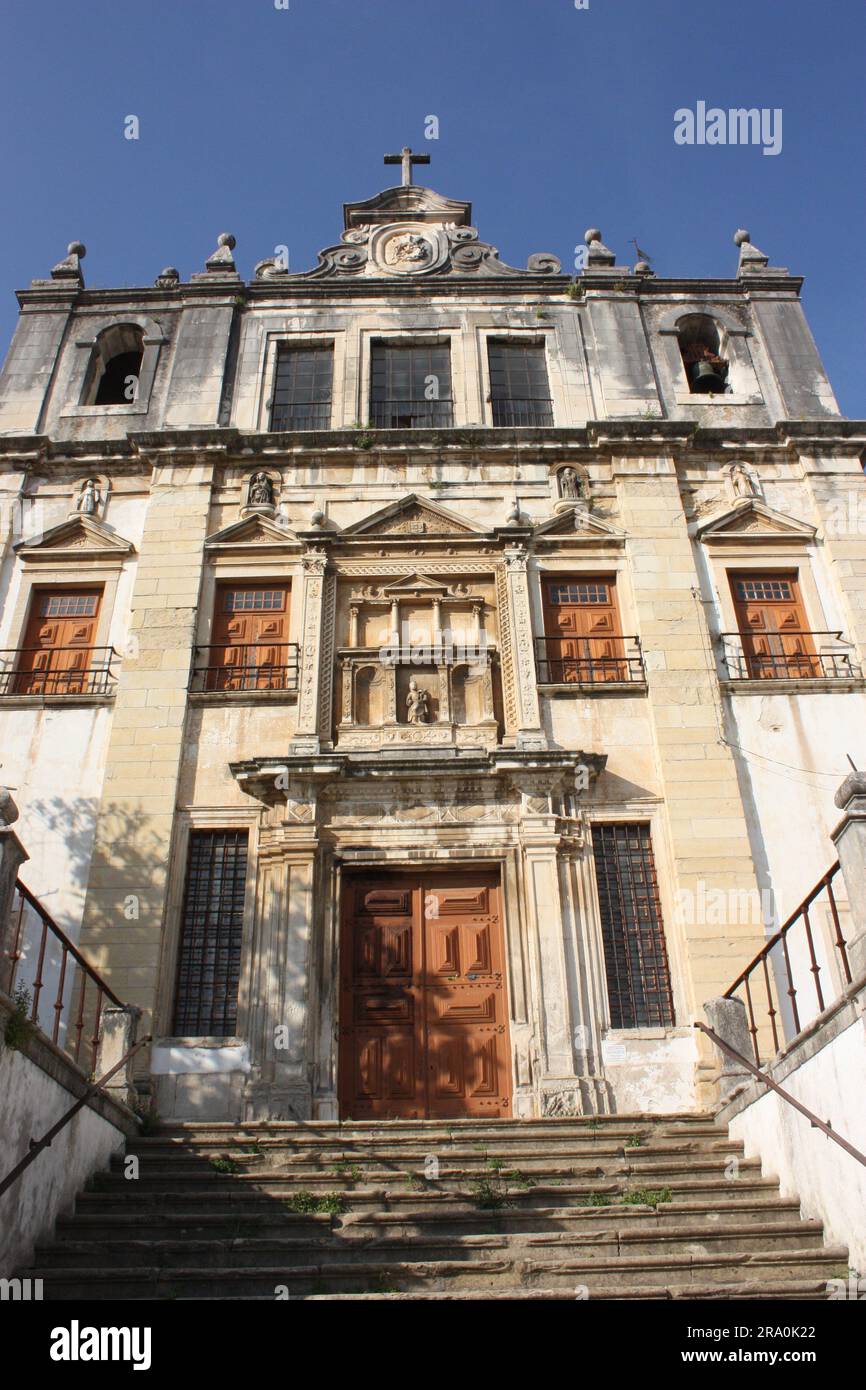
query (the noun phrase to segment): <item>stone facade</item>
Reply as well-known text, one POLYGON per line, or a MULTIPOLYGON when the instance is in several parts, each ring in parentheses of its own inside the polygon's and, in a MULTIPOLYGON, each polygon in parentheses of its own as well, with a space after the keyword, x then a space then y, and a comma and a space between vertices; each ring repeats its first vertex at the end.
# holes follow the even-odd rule
POLYGON ((471 225, 470 206, 406 184, 345 208, 345 233, 305 275, 263 260, 245 283, 226 234, 202 271, 185 282, 168 269, 143 290, 87 290, 78 242, 49 278, 20 293, 21 318, 0 382, 0 474, 4 672, 0 705, 4 771, 21 810, 20 837, 30 857, 22 875, 157 1038, 140 1079, 166 1117, 338 1117, 339 894, 347 871, 432 865, 497 867, 503 902, 514 1114, 525 1116, 691 1108, 710 1099, 716 1064, 690 1025, 759 950, 773 911, 706 912, 707 893, 789 912, 829 864, 834 792, 849 754, 861 757, 866 700, 859 666, 866 639, 866 424, 841 418, 799 304, 800 279, 770 265, 743 234, 736 278, 678 281, 620 267, 592 231, 584 270, 572 280, 551 256, 531 256, 525 271, 504 265, 471 225), (177 1038, 171 1028, 189 834, 224 827, 249 831, 237 1035, 177 1038), (674 1026, 612 1028, 592 841, 594 824, 649 825, 671 976, 674 1026), (288 584, 298 681, 241 691, 189 680, 212 638, 217 587, 227 581, 288 584), (615 577, 621 632, 640 639, 624 677, 590 688, 544 670, 542 583, 579 575, 615 577), (806 617, 822 658, 806 678, 750 679, 724 658, 737 627, 729 570, 796 572, 806 617), (28 621, 40 592, 100 584, 97 647, 114 649, 111 680, 96 690, 40 691, 15 679, 28 621), (453 419, 441 428, 368 427, 372 342, 449 344, 453 419), (553 424, 494 426, 487 348, 489 338, 544 346, 553 424), (278 349, 295 344, 333 348, 329 428, 277 432, 270 428, 278 349), (91 404, 86 383, 105 332, 140 329, 141 361, 129 403, 91 404), (726 390, 712 396, 693 393, 680 351, 684 322, 711 319, 724 345, 726 390), (382 655, 408 631, 429 653, 414 665, 382 655), (442 654, 442 631, 461 633, 471 655, 442 654))

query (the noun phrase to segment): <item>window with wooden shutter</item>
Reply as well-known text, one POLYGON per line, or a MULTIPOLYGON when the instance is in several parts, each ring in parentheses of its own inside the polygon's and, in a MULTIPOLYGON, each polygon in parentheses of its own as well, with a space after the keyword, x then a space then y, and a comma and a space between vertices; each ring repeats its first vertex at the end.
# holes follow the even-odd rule
POLYGON ((604 823, 593 826, 592 841, 605 961, 611 1026, 623 1029, 654 1026, 669 1027, 675 1023, 669 967, 649 825, 645 823, 604 823))
POLYGON ((629 672, 619 619, 614 576, 581 576, 550 577, 544 581, 543 592, 545 623, 544 655, 545 667, 543 678, 556 683, 597 683, 628 680, 629 672))
POLYGON ((180 935, 174 1023, 174 1034, 188 1037, 223 1037, 236 1035, 246 881, 248 832, 244 830, 220 830, 216 831, 194 831, 190 834, 187 872, 180 935))
POLYGON ((747 673, 751 679, 812 678, 822 674, 799 591, 797 572, 735 572, 729 574, 747 673))

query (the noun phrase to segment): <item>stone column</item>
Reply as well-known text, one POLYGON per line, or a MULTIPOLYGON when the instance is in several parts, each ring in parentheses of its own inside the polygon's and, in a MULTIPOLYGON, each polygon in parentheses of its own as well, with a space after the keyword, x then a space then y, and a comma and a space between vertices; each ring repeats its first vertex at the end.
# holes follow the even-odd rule
POLYGON ((526 750, 543 750, 548 745, 541 723, 534 652, 533 630, 528 581, 528 551, 524 543, 507 548, 505 552, 508 601, 513 635, 514 665, 518 719, 517 747, 526 750))
MULTIPOLYGON (((102 1010, 100 1040, 98 1046, 95 1073, 97 1080, 111 1070, 135 1044, 137 1028, 141 1013, 139 1009, 128 1006, 108 1006, 102 1010)), ((133 1063, 130 1059, 106 1084, 104 1089, 113 1099, 130 1106, 135 1094, 133 1086, 133 1063)))
POLYGON ((836 806, 843 811, 843 818, 830 836, 835 843, 846 888, 852 923, 851 937, 847 944, 847 952, 852 978, 856 981, 866 975, 866 773, 857 771, 850 774, 841 785, 834 798, 836 806))
POLYGON ((13 911, 15 894, 14 889, 20 865, 29 858, 11 825, 18 817, 18 809, 13 799, 5 789, 0 789, 0 992, 7 993, 12 973, 11 949, 16 927, 16 915, 13 911))
MULTIPOLYGON (((753 1059, 753 1046, 744 1002, 736 998, 719 997, 708 1000, 703 1006, 708 1025, 731 1048, 749 1061, 753 1059)), ((747 1069, 722 1049, 714 1045, 720 1062, 719 1085, 719 1099, 723 1102, 729 1098, 732 1092, 750 1080, 751 1075, 747 1069)))
POLYGON ((324 621, 328 558, 327 551, 321 546, 312 547, 302 556, 303 574, 301 662, 299 698, 296 731, 291 741, 292 752, 316 754, 320 748, 320 699, 324 660, 330 645, 324 641, 324 621))

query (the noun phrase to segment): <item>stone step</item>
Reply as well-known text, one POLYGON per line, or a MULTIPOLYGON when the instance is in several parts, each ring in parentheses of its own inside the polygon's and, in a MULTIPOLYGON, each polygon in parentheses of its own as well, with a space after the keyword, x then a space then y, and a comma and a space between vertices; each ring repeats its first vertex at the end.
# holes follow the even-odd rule
MULTIPOLYGON (((341 1196, 352 1209, 403 1210, 421 1203, 434 1211, 451 1197, 469 1201, 471 1195, 467 1187, 456 1184, 449 1189, 435 1184, 417 1189, 407 1183, 337 1189, 332 1180, 302 1185, 290 1179, 236 1177, 186 1180, 167 1178, 160 1185, 126 1181, 118 1175, 111 1175, 97 1188, 78 1195, 76 1209, 124 1210, 147 1204, 150 1209, 188 1208, 197 1205, 212 1210, 218 1202, 243 1203, 257 1199, 272 1203, 283 1203, 299 1191, 341 1196)), ((525 1190, 515 1189, 510 1196, 522 1206, 585 1205, 607 1196, 612 1204, 618 1204, 628 1184, 598 1179, 591 1181, 540 1182, 525 1190)), ((749 1196, 777 1196, 779 1183, 774 1179, 748 1175, 732 1182, 717 1174, 710 1178, 682 1180, 675 1185, 669 1183, 673 1200, 706 1199, 723 1206, 749 1196)))
POLYGON ((359 1143, 400 1143, 409 1140, 425 1146, 434 1139, 444 1142, 491 1143, 514 1139, 521 1143, 534 1140, 540 1145, 583 1137, 626 1138, 635 1132, 672 1137, 724 1137, 726 1131, 706 1115, 688 1116, 632 1114, 626 1115, 535 1120, 371 1121, 342 1123, 278 1121, 231 1123, 184 1122, 162 1123, 154 1133, 138 1138, 135 1143, 194 1141, 218 1146, 230 1142, 242 1145, 257 1139, 291 1139, 295 1144, 329 1147, 359 1143))
MULTIPOLYGON (((642 1155, 629 1152, 567 1159, 527 1158, 513 1165, 493 1166, 481 1156, 469 1156, 457 1162, 444 1155, 440 1158, 435 1183, 444 1184, 510 1175, 518 1185, 522 1176, 539 1180, 561 1178, 637 1181, 646 1185, 668 1186, 699 1174, 724 1176, 728 1163, 728 1155, 642 1155)), ((167 1181, 182 1183, 202 1182, 210 1185, 222 1181, 308 1184, 313 1187, 341 1188, 376 1185, 424 1176, 424 1161, 408 1162, 348 1164, 345 1172, 336 1172, 334 1166, 291 1161, 267 1164, 251 1156, 246 1160, 225 1159, 203 1160, 189 1155, 141 1161, 136 1182, 155 1189, 167 1181), (231 1169, 221 1169, 220 1162, 232 1163, 231 1169), (352 1166, 359 1170, 357 1176, 350 1175, 352 1166)), ((114 1180, 128 1185, 123 1159, 117 1158, 106 1173, 99 1175, 98 1185, 108 1186, 114 1180)), ((738 1175, 760 1174, 760 1162, 737 1157, 738 1175)))
POLYGON ((339 1264, 378 1261, 411 1263, 461 1259, 482 1264, 502 1257, 552 1261, 620 1258, 621 1254, 653 1256, 764 1253, 788 1250, 822 1249, 822 1226, 814 1221, 767 1227, 754 1223, 710 1230, 692 1224, 648 1231, 617 1228, 614 1219, 609 1230, 584 1232, 566 1231, 501 1232, 453 1235, 428 1234, 408 1243, 400 1236, 349 1235, 340 1229, 314 1235, 292 1234, 269 1239, 242 1234, 228 1239, 176 1239, 64 1240, 36 1247, 36 1261, 43 1268, 89 1268, 186 1267, 193 1261, 197 1267, 304 1267, 324 1261, 339 1264))
POLYGON ((799 1220, 799 1202, 779 1199, 731 1202, 721 1209, 717 1203, 665 1203, 656 1208, 623 1205, 600 1207, 507 1207, 486 1211, 451 1200, 445 1208, 424 1209, 352 1211, 336 1216, 325 1213, 295 1213, 270 1201, 254 1199, 226 1204, 220 1209, 168 1211, 156 1205, 131 1210, 127 1203, 115 1212, 80 1210, 75 1216, 58 1218, 55 1229, 58 1240, 156 1239, 255 1236, 265 1238, 333 1229, 347 1237, 389 1235, 408 1241, 435 1231, 445 1235, 477 1232, 567 1230, 584 1232, 608 1229, 614 1219, 618 1229, 651 1231, 690 1221, 697 1230, 729 1228, 731 1224, 746 1221, 781 1227, 799 1220))
POLYGON ((479 1164, 492 1160, 512 1166, 525 1162, 554 1159, 595 1159, 606 1156, 645 1159, 650 1156, 665 1158, 703 1156, 740 1156, 743 1152, 743 1142, 723 1139, 677 1139, 655 1138, 636 1144, 621 1140, 579 1139, 541 1145, 534 1141, 524 1143, 460 1145, 450 1143, 439 1147, 427 1145, 359 1144, 329 1150, 310 1145, 298 1146, 290 1139, 266 1139, 246 1144, 206 1144, 178 1141, 133 1141, 126 1152, 138 1156, 143 1164, 208 1162, 223 1156, 246 1166, 255 1163, 328 1168, 367 1164, 411 1164, 422 1166, 431 1155, 454 1165, 459 1162, 479 1164))
POLYGON ((56 1270, 38 1265, 27 1274, 43 1280, 45 1299, 172 1299, 178 1297, 228 1300, 240 1295, 275 1298, 277 1288, 286 1287, 291 1295, 340 1292, 345 1293, 482 1290, 511 1288, 586 1289, 590 1298, 616 1295, 624 1284, 664 1290, 681 1285, 730 1285, 742 1280, 749 1285, 832 1278, 847 1266, 847 1251, 836 1248, 822 1250, 799 1248, 788 1250, 722 1254, 627 1255, 609 1259, 575 1257, 556 1261, 501 1256, 484 1260, 396 1262, 339 1264, 328 1261, 294 1268, 226 1266, 161 1268, 152 1266, 94 1268, 77 1266, 56 1270))

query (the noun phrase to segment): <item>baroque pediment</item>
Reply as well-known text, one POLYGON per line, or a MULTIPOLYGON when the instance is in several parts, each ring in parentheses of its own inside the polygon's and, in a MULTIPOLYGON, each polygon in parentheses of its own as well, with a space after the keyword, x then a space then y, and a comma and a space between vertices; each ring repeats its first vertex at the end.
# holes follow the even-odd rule
POLYGON ((471 536, 484 534, 481 528, 468 523, 447 509, 426 499, 411 494, 346 528, 342 534, 354 537, 381 536, 412 537, 421 535, 436 536, 471 536))
POLYGON ((779 541, 792 541, 808 542, 815 538, 816 528, 769 507, 761 498, 752 497, 743 499, 730 508, 709 517, 695 527, 695 534, 703 543, 723 542, 728 540, 756 542, 779 541))
POLYGON ((431 189, 411 185, 389 189, 364 202, 346 204, 344 211, 345 228, 340 242, 319 252, 317 266, 306 272, 292 273, 275 257, 257 263, 255 278, 276 285, 290 285, 314 279, 337 278, 396 280, 438 276, 517 277, 561 274, 561 262, 549 253, 533 254, 523 269, 500 262, 498 248, 480 240, 477 229, 470 225, 471 204, 448 199, 431 189))
POLYGON ((621 545, 625 543, 625 535, 606 521, 590 512, 584 504, 578 503, 572 506, 559 508, 553 517, 535 527, 534 532, 535 539, 547 539, 551 540, 568 539, 594 543, 621 545))
POLYGON ((85 557, 93 559, 121 559, 135 550, 132 543, 109 528, 102 521, 87 515, 76 515, 45 532, 17 543, 13 549, 23 559, 32 561, 45 560, 54 562, 66 557, 77 560, 85 557))
POLYGON ((263 515, 252 515, 235 522, 208 537, 204 547, 209 550, 220 549, 254 549, 259 551, 277 548, 300 548, 300 543, 294 532, 263 515))

